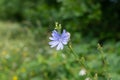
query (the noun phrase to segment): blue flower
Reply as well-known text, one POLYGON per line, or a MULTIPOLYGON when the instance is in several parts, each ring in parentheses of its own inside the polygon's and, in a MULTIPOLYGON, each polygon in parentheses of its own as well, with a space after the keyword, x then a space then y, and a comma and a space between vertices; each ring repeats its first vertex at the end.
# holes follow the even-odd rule
POLYGON ((49 42, 49 46, 50 44, 51 48, 56 47, 56 50, 62 50, 64 47, 65 44, 66 46, 70 38, 70 33, 68 32, 65 31, 67 30, 63 30, 62 34, 59 33, 55 30, 53 30, 52 33, 52 37, 50 37, 48 38, 52 41, 49 42))

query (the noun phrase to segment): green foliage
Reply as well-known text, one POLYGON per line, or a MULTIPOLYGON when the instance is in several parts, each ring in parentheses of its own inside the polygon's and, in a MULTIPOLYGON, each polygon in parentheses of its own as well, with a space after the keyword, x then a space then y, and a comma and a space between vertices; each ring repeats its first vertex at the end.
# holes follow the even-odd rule
POLYGON ((61 24, 72 32, 81 32, 84 36, 89 35, 90 37, 92 36, 99 37, 101 40, 104 39, 114 38, 119 39, 120 37, 119 28, 120 18, 119 14, 120 1, 118 0, 78 0, 38 0, 0 0, 0 19, 5 20, 14 20, 21 21, 25 24, 30 25, 34 25, 34 27, 40 26, 43 27, 48 27, 48 26, 52 27, 54 23, 54 22, 59 21, 57 22, 63 23, 61 24), (114 32, 114 36, 113 34, 114 32))
MULTIPOLYGON (((78 63, 73 55, 71 55, 69 50, 66 46, 65 49, 68 51, 61 51, 59 52, 49 48, 48 45, 48 40, 46 32, 44 32, 44 29, 38 28, 34 30, 35 29, 30 29, 26 27, 20 27, 22 26, 18 24, 8 23, 10 22, 6 23, 0 22, 0 79, 3 80, 83 80, 88 76, 79 76, 79 71, 83 68, 78 63), (42 33, 40 32, 43 31, 42 33), (46 35, 46 39, 45 37, 46 35)), ((101 56, 98 50, 97 49, 97 40, 90 41, 88 42, 80 38, 81 41, 75 41, 77 42, 73 44, 74 48, 74 49, 78 54, 79 56, 83 56, 85 57, 85 61, 88 65, 89 68, 92 73, 93 77, 94 76, 96 72, 98 75, 98 80, 106 80, 105 78, 101 61, 101 56)), ((120 46, 120 42, 116 43, 112 42, 108 43, 106 43, 103 48, 109 64, 107 69, 110 76, 113 80, 119 80, 120 78, 120 63, 119 65, 120 59, 120 52, 119 48, 120 46)), ((74 37, 73 37, 73 38, 77 39, 74 37)))

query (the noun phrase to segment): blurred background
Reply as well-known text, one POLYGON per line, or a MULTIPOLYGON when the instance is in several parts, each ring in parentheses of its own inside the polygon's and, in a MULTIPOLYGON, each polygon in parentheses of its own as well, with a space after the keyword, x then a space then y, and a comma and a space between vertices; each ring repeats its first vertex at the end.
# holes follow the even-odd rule
POLYGON ((104 52, 108 62, 108 67, 105 69, 109 75, 113 80, 120 80, 120 37, 120 0, 0 0, 0 79, 3 80, 85 80, 85 76, 79 76, 79 72, 81 69, 81 65, 79 65, 75 58, 70 53, 69 49, 66 46, 63 51, 57 51, 53 48, 52 50, 48 44, 49 40, 48 39, 51 33, 55 26, 56 21, 60 23, 62 27, 71 33, 71 38, 74 49, 79 56, 85 57, 86 62, 93 76, 96 72, 98 75, 98 80, 106 80, 101 61, 101 56, 97 48, 97 44, 100 43, 103 47, 104 52))

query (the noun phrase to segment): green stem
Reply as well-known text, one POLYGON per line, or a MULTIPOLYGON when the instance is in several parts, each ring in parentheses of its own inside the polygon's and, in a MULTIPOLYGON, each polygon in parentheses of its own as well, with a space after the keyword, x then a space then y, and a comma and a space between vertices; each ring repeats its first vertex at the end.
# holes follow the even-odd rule
MULTIPOLYGON (((81 66, 82 65, 87 71, 88 67, 88 66, 84 64, 85 63, 81 61, 83 60, 80 60, 77 54, 78 53, 75 53, 70 43, 69 42, 68 46, 71 51, 81 66)), ((88 73, 92 79, 92 76, 90 72, 88 70, 88 73)))
POLYGON ((107 68, 105 67, 108 67, 106 57, 105 57, 103 49, 99 43, 98 45, 98 50, 99 50, 101 54, 101 58, 103 66, 104 71, 103 69, 103 71, 107 74, 104 76, 108 79, 106 80, 111 80, 111 79, 108 74, 110 73, 107 73, 107 68))
POLYGON ((73 51, 72 46, 69 44, 68 46, 71 51, 72 52, 74 56, 78 58, 77 54, 73 51))

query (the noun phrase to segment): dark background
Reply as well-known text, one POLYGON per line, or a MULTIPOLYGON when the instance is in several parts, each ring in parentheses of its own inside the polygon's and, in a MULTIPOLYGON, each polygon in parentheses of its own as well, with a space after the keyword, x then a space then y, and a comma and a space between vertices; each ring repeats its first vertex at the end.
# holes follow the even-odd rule
POLYGON ((112 39, 119 40, 120 38, 119 26, 120 22, 120 18, 119 14, 120 10, 120 1, 118 0, 88 0, 75 0, 77 1, 71 0, 1 0, 0 3, 0 18, 1 20, 5 20, 18 21, 22 23, 31 25, 33 27, 39 27, 44 28, 53 27, 56 21, 60 23, 67 29, 72 32, 81 32, 83 36, 87 36, 96 37, 100 39, 101 40, 112 39))

